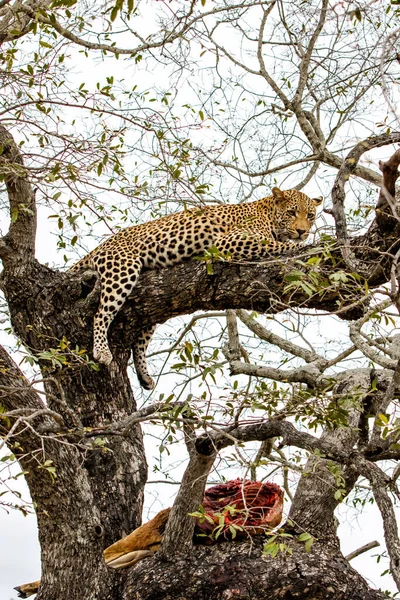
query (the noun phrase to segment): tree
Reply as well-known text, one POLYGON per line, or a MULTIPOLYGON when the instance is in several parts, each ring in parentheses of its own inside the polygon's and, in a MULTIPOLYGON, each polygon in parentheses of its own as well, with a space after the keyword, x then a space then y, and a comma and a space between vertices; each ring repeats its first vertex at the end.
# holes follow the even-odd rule
POLYGON ((40 370, 40 382, 24 373, 3 348, 1 352, 1 435, 23 469, 36 510, 42 554, 42 584, 37 599, 98 600, 193 598, 289 598, 382 599, 385 593, 371 589, 340 553, 334 509, 347 499, 365 503, 360 480, 381 511, 392 577, 400 590, 400 547, 392 497, 398 498, 399 427, 397 417, 399 358, 397 337, 399 230, 395 183, 398 176, 400 135, 395 129, 398 118, 390 86, 399 79, 395 46, 399 10, 387 2, 271 1, 157 3, 157 25, 148 25, 155 3, 87 3, 62 0, 1 1, 1 73, 6 91, 0 128, 0 171, 11 224, 0 242, 3 271, 1 283, 15 335, 24 348, 25 362, 40 370), (145 273, 113 325, 109 337, 114 358, 111 368, 100 367, 91 359, 92 323, 99 292, 94 273, 79 275, 45 265, 35 258, 37 219, 49 213, 65 263, 69 263, 74 250, 110 231, 148 215, 153 218, 189 205, 262 195, 278 179, 282 188, 312 185, 332 194, 332 206, 325 209, 326 226, 315 244, 294 254, 251 265, 213 260, 212 251, 197 262, 145 273), (277 536, 193 549, 193 512, 199 509, 207 478, 218 460, 239 466, 243 476, 262 477, 267 464, 276 466, 291 502, 288 520, 277 536), (141 423, 165 427, 163 448, 184 438, 189 458, 159 554, 124 572, 113 572, 104 565, 102 550, 140 524, 147 471, 141 423), (160 388, 158 399, 137 410, 128 371, 132 344, 138 332, 154 324, 199 311, 162 349, 170 358, 178 351, 179 362, 169 367, 176 381, 184 376, 182 388, 168 398, 160 388), (309 322, 333 318, 348 322, 349 343, 321 349, 307 339, 309 322), (77 72, 77 66, 97 64, 109 70, 105 78, 77 72), (208 315, 217 318, 200 339, 194 327, 208 315), (272 326, 273 316, 287 327, 286 335, 272 326), (378 170, 376 148, 386 152, 378 170), (374 106, 382 90, 386 108, 374 106), (189 394, 189 381, 201 383, 189 394))

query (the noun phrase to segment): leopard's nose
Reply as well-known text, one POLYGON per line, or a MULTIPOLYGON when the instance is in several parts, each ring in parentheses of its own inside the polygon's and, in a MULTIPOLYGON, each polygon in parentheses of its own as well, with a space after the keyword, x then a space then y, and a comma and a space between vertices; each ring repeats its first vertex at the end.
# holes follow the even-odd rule
POLYGON ((303 235, 306 234, 306 230, 304 229, 296 228, 296 232, 297 231, 299 237, 305 236, 303 235))

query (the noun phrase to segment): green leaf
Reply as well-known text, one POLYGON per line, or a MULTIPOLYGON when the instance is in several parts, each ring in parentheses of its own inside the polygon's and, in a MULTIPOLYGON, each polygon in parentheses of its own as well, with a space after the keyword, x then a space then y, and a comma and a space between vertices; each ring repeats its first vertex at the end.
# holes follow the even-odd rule
POLYGON ((290 282, 297 281, 301 281, 304 277, 304 273, 300 271, 293 271, 285 275, 284 280, 290 282))
POLYGON ((307 553, 309 553, 311 549, 312 545, 315 539, 311 538, 310 539, 306 541, 304 546, 307 553))
POLYGON ((386 425, 389 423, 389 419, 388 418, 385 414, 381 413, 378 413, 377 417, 381 422, 382 423, 386 425))
POLYGON ((237 534, 237 531, 235 527, 231 525, 229 526, 229 530, 232 536, 232 539, 236 539, 235 538, 237 534))
POLYGON ((297 541, 304 542, 308 540, 313 538, 312 537, 309 533, 305 532, 301 534, 300 534, 297 541))

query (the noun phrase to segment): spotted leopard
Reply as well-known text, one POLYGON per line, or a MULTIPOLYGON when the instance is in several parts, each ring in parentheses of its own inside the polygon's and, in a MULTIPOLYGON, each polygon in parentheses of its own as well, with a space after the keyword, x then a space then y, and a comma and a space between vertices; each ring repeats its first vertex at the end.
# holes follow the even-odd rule
MULTIPOLYGON (((223 254, 229 255, 233 260, 256 260, 263 257, 281 253, 306 239, 316 216, 316 208, 323 198, 311 198, 297 190, 282 191, 275 186, 270 196, 251 202, 238 205, 213 205, 181 211, 156 220, 126 228, 108 239, 73 266, 71 270, 93 269, 99 273, 101 284, 100 304, 94 319, 94 342, 93 355, 96 360, 106 365, 110 364, 113 358, 108 345, 107 334, 110 325, 135 285, 143 268, 157 269, 174 265, 197 255, 214 246, 223 254)), ((146 389, 153 389, 154 383, 147 370, 146 351, 155 327, 149 327, 140 332, 135 342, 133 351, 136 370, 141 385, 146 389)))

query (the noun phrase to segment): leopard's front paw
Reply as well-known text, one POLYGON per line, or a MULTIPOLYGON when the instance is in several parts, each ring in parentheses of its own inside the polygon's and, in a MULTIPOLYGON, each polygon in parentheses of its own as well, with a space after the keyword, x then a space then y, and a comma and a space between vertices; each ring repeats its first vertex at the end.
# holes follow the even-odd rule
POLYGON ((107 348, 94 348, 93 353, 94 359, 100 363, 106 365, 106 366, 110 365, 113 359, 113 357, 109 349, 107 348))

